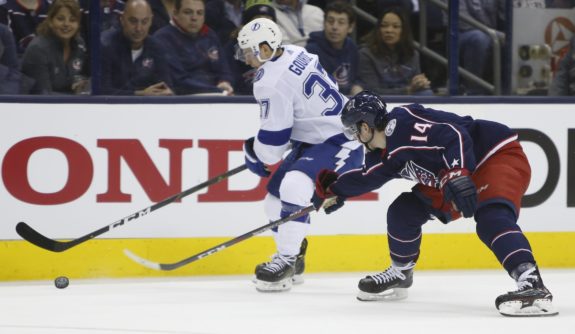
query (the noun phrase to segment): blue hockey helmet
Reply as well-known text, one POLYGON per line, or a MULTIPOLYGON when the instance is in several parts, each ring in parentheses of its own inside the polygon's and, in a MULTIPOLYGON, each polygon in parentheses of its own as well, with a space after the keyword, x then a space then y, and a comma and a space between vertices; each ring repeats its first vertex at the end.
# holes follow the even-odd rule
POLYGON ((387 122, 386 114, 387 114, 386 104, 380 96, 368 90, 364 90, 351 98, 345 105, 341 116, 341 120, 345 128, 346 135, 357 136, 359 132, 358 124, 365 123, 370 127, 383 130, 387 122))

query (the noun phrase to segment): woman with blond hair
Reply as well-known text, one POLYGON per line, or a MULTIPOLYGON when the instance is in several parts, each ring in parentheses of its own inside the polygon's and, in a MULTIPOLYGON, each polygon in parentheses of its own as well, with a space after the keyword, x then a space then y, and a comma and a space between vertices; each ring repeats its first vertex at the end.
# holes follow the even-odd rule
POLYGON ((89 92, 88 67, 88 58, 85 44, 80 35, 81 10, 76 0, 55 0, 48 10, 47 17, 38 27, 36 36, 25 51, 22 62, 22 72, 36 80, 35 92, 39 94, 84 94, 89 92))

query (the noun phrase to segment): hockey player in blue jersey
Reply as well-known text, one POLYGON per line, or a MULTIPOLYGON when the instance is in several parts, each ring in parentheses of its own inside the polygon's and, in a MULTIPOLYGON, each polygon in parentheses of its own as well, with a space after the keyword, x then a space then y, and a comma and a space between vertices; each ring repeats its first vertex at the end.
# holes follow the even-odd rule
MULTIPOLYGON (((260 128, 256 136, 245 141, 244 148, 246 164, 252 172, 263 177, 271 176, 267 166, 283 161, 268 183, 268 193, 264 201, 265 211, 270 221, 283 218, 309 205, 314 191, 314 178, 321 169, 330 169, 341 173, 362 166, 364 155, 362 145, 356 141, 348 139, 343 132, 340 115, 347 98, 338 91, 337 85, 322 68, 316 55, 310 54, 303 48, 292 45, 281 45, 282 34, 279 28, 273 21, 266 18, 258 18, 244 25, 238 35, 238 58, 257 70, 253 86, 253 94, 260 107, 260 128)), ((288 291, 294 282, 300 281, 304 266, 305 240, 310 221, 309 214, 282 225, 273 232, 277 250, 271 261, 257 265, 255 272, 255 283, 257 291, 288 291)))
POLYGON ((394 200, 387 211, 387 234, 392 264, 386 271, 360 279, 357 299, 363 301, 403 299, 407 297, 407 290, 413 283, 413 270, 419 256, 423 224, 434 217, 446 224, 460 217, 475 217, 477 236, 494 254, 503 267, 516 282, 519 289, 497 297, 495 303, 500 313, 509 316, 542 316, 559 314, 552 305, 552 296, 543 283, 529 243, 517 223, 522 198, 528 187, 531 174, 529 163, 515 134, 506 126, 499 123, 462 116, 413 104, 397 107, 388 112, 382 98, 372 92, 364 91, 351 98, 342 111, 342 121, 348 134, 364 144, 368 151, 363 168, 341 173, 327 170, 321 171, 316 180, 316 191, 312 199, 317 210, 323 206, 326 213, 331 213, 343 206, 345 199, 375 190, 391 180, 401 178, 417 182, 410 192, 403 193, 394 200))

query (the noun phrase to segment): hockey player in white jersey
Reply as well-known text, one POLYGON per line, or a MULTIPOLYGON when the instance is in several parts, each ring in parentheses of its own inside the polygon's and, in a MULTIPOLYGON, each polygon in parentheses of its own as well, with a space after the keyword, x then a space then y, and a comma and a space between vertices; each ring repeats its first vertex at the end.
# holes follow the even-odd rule
MULTIPOLYGON (((244 147, 246 164, 251 171, 262 177, 271 176, 267 166, 278 163, 287 151, 291 149, 268 183, 268 193, 264 201, 266 215, 271 221, 283 218, 309 205, 314 192, 314 180, 320 170, 334 168, 340 173, 359 167, 363 164, 363 149, 359 143, 344 136, 340 115, 347 98, 338 91, 337 84, 321 67, 317 56, 306 52, 304 48, 292 45, 281 45, 282 34, 278 26, 270 19, 258 18, 246 24, 239 33, 237 58, 258 69, 253 84, 254 96, 260 106, 260 128, 256 136, 245 140, 244 147)), ((287 291, 299 279, 296 274, 302 274, 304 265, 305 241, 310 221, 309 214, 282 225, 273 232, 277 250, 271 261, 256 265, 255 282, 257 291, 287 291)))

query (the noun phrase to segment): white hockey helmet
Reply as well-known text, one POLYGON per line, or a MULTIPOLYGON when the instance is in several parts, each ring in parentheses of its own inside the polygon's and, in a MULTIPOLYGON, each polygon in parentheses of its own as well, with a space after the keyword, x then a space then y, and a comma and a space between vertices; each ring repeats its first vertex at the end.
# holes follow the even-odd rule
POLYGON ((240 31, 237 38, 238 44, 238 48, 241 50, 247 49, 251 50, 256 58, 262 63, 271 59, 275 56, 276 52, 281 46, 283 36, 281 30, 275 22, 266 18, 256 18, 245 25, 240 31), (265 42, 273 51, 272 56, 266 59, 261 58, 259 46, 265 42))

